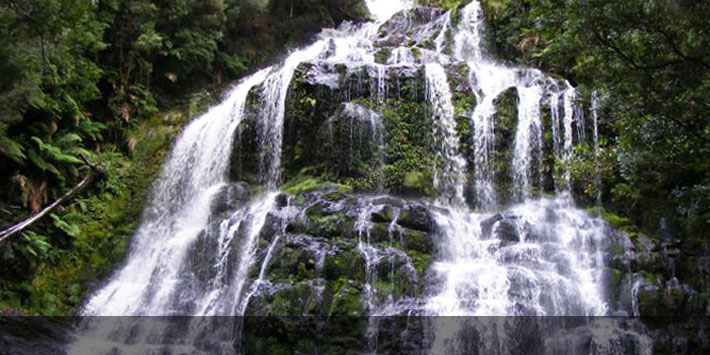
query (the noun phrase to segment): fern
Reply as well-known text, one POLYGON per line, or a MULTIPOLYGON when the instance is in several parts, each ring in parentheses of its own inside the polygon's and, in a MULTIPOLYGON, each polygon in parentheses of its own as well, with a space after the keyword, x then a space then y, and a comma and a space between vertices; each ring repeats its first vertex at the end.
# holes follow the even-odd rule
POLYGON ((30 139, 37 144, 40 150, 43 154, 45 158, 52 161, 59 162, 74 164, 82 164, 82 160, 68 153, 63 151, 60 147, 47 143, 46 143, 39 138, 34 136, 30 139))
POLYGON ((22 233, 22 240, 25 242, 21 250, 39 259, 43 259, 47 254, 52 247, 45 236, 34 233, 34 232, 29 231, 22 233))
POLYGON ((81 143, 82 139, 78 134, 74 133, 67 133, 57 140, 57 142, 59 145, 64 147, 76 144, 77 143, 81 143))
POLYGON ((81 134, 82 136, 91 138, 95 140, 100 140, 103 138, 101 134, 102 131, 107 129, 108 127, 104 124, 100 122, 96 122, 88 120, 82 120, 77 127, 77 129, 81 134))
POLYGON ((24 162, 27 158, 23 151, 24 150, 21 144, 11 139, 5 135, 3 131, 0 131, 0 154, 20 164, 24 164, 24 162))
POLYGON ((40 154, 34 149, 30 149, 28 152, 28 157, 31 162, 42 171, 47 171, 49 168, 51 164, 44 160, 40 154))
POLYGON ((81 231, 78 226, 72 223, 67 222, 55 214, 50 215, 53 220, 54 226, 56 227, 68 235, 75 238, 79 236, 81 231))

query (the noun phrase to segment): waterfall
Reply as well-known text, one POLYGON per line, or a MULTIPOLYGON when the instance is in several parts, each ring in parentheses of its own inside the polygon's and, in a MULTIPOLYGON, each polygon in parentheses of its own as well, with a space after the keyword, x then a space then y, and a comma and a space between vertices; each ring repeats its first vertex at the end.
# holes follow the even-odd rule
MULTIPOLYGON (((563 130, 564 134, 564 139, 563 150, 564 158, 568 161, 572 158, 573 152, 573 125, 575 117, 575 109, 574 102, 577 97, 576 89, 572 87, 568 82, 566 86, 568 86, 563 95, 564 104, 563 130)), ((564 173, 566 185, 568 189, 571 181, 571 177, 568 169, 564 169, 564 173)))
POLYGON ((262 182, 272 189, 276 188, 279 182, 283 136, 283 128, 286 96, 295 70, 299 64, 307 60, 313 59, 323 52, 327 43, 324 39, 304 49, 294 52, 287 58, 281 69, 272 73, 264 83, 265 90, 263 103, 264 111, 263 128, 261 132, 260 140, 262 149, 265 153, 260 164, 262 182))
MULTIPOLYGON (((242 80, 221 103, 189 124, 173 146, 124 266, 86 302, 83 315, 148 316, 233 316, 277 314, 288 306, 270 304, 277 293, 286 289, 298 294, 298 316, 321 316, 325 308, 309 307, 311 302, 361 302, 346 315, 368 316, 365 351, 376 353, 386 316, 602 316, 609 313, 603 275, 609 226, 575 207, 565 190, 569 188, 570 172, 565 170, 564 181, 554 181, 558 196, 541 198, 546 126, 543 106, 550 104, 551 156, 571 160, 575 140, 584 141, 584 124, 575 88, 535 70, 502 64, 486 53, 482 8, 476 0, 459 10, 459 19, 444 11, 417 13, 406 0, 367 0, 375 21, 324 30, 313 44, 290 53, 284 61, 242 80), (331 185, 289 196, 282 192, 282 151, 288 150, 290 119, 286 107, 303 70, 314 70, 312 80, 327 87, 323 96, 337 101, 319 117, 312 139, 339 153, 336 164, 365 168, 385 177, 394 165, 386 155, 392 117, 389 105, 400 98, 397 74, 414 83, 407 90, 424 113, 401 127, 414 131, 416 123, 426 127, 428 157, 434 156, 433 178, 434 196, 413 201, 385 195, 384 183, 370 180, 369 196, 331 185), (249 186, 227 173, 234 142, 248 122, 255 131, 257 186, 249 186), (500 99, 507 90, 515 88, 514 125, 502 128, 500 99), (380 32, 390 18, 411 38, 409 42, 388 38, 380 32), (506 129, 515 135, 508 148, 500 148, 495 136, 506 129), (272 267, 288 257, 298 265, 274 271, 272 267), (500 180, 511 179, 513 192, 500 190, 500 180), (474 98, 476 103, 462 111, 460 102, 474 98), (306 283, 291 277, 295 273, 309 275, 306 283), (468 97, 462 98, 456 86, 466 86, 468 97), (475 187, 475 201, 470 200, 466 187, 475 187), (380 52, 381 43, 390 40, 389 50, 380 52), (461 132, 461 123, 470 123, 470 132, 461 132), (334 257, 353 252, 347 262, 334 257), (423 78, 426 95, 415 84, 423 78)), ((198 317, 178 326, 159 320, 148 325, 126 318, 111 326, 91 327, 73 346, 70 352, 143 353, 134 344, 155 344, 178 333, 174 349, 148 346, 153 353, 193 353, 204 346, 212 353, 234 353, 241 324, 220 325, 218 317, 198 317)), ((478 348, 483 353, 509 353, 508 341, 523 333, 524 322, 506 317, 487 326, 443 322, 435 319, 433 334, 422 341, 432 353, 457 352, 473 337, 461 334, 469 326, 482 338, 478 348)), ((595 153, 599 157, 598 99, 595 93, 592 106, 595 153)), ((318 161, 316 171, 329 163, 318 161)), ((555 334, 539 332, 553 340, 555 334)))
POLYGON ((536 151, 538 156, 542 153, 542 125, 540 113, 540 106, 543 93, 543 88, 538 84, 531 85, 533 86, 522 88, 518 91, 519 95, 519 100, 517 109, 519 122, 516 132, 514 150, 513 166, 515 186, 519 197, 524 199, 530 197, 531 193, 531 166, 533 158, 533 152, 536 151))
POLYGON ((484 61, 484 55, 482 34, 483 32, 481 26, 483 22, 483 12, 479 1, 473 1, 462 10, 460 23, 456 32, 454 39, 455 48, 454 53, 455 58, 459 60, 478 62, 484 61))
POLYGON ((226 171, 234 131, 240 123, 247 95, 251 88, 265 81, 268 68, 244 80, 228 95, 225 101, 191 123, 179 137, 167 161, 153 193, 154 198, 146 210, 143 222, 137 232, 125 266, 95 295, 88 302, 83 313, 87 315, 138 315, 147 314, 158 315, 171 313, 169 297, 178 283, 180 266, 184 261, 186 250, 184 246, 194 241, 207 224, 209 216, 209 205, 212 198, 226 183, 226 171))
POLYGON ((456 124, 454 120, 454 110, 451 93, 445 70, 440 64, 433 63, 425 65, 427 94, 431 107, 431 118, 434 122, 435 131, 434 136, 434 145, 437 152, 437 165, 435 169, 434 184, 440 199, 451 205, 460 205, 464 203, 463 193, 465 181, 464 173, 466 168, 466 163, 460 152, 459 142, 456 133, 456 124))
POLYGON ((442 28, 438 36, 436 37, 435 42, 436 52, 440 54, 444 52, 444 47, 446 44, 446 37, 450 30, 451 24, 451 11, 448 11, 443 15, 444 21, 442 28))
MULTIPOLYGON (((489 59, 483 49, 480 3, 474 1, 462 10, 462 17, 455 36, 455 59, 467 62, 470 69, 470 82, 475 91, 477 102, 472 119, 475 154, 475 172, 478 206, 493 212, 473 213, 459 207, 435 212, 435 219, 441 239, 441 255, 431 268, 439 283, 428 299, 425 308, 425 314, 451 316, 497 316, 514 315, 555 316, 564 315, 593 316, 606 315, 608 308, 601 283, 604 262, 603 248, 606 230, 603 222, 595 220, 582 211, 573 208, 566 197, 530 200, 532 190, 531 169, 542 169, 543 131, 541 109, 544 97, 549 97, 552 112, 553 148, 555 155, 559 150, 559 98, 564 97, 564 154, 570 158, 572 151, 572 123, 575 116, 575 91, 570 85, 562 93, 553 79, 546 78, 539 71, 507 67, 489 59), (513 180, 520 203, 501 214, 494 212, 498 209, 491 158, 495 144, 496 112, 494 101, 502 92, 511 87, 517 88, 517 122, 512 163, 513 180)), ((499 325, 498 331, 486 326, 475 330, 481 337, 480 350, 492 353, 506 353, 508 335, 513 337, 514 320, 499 325)), ((451 344, 461 344, 461 327, 449 327, 437 321, 433 352, 451 352, 451 344)))
POLYGON ((602 186, 600 166, 601 162, 600 151, 599 135, 598 126, 598 118, 599 102, 598 93, 595 89, 592 95, 591 110, 593 122, 593 146, 595 158, 595 169, 594 184, 597 190, 597 194, 596 198, 598 206, 602 204, 602 192, 601 190, 602 186))
POLYGON ((388 65, 400 65, 398 64, 407 65, 412 65, 415 61, 414 55, 410 49, 406 47, 399 47, 393 50, 391 55, 388 59, 388 65))

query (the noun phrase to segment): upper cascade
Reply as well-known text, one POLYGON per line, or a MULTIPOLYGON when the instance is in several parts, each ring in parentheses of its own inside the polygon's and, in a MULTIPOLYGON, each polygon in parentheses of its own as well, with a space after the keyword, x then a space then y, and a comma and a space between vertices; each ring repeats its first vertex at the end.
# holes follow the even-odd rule
POLYGON ((412 6, 412 0, 367 0, 366 2, 370 12, 375 18, 379 22, 384 22, 388 20, 396 13, 412 6))

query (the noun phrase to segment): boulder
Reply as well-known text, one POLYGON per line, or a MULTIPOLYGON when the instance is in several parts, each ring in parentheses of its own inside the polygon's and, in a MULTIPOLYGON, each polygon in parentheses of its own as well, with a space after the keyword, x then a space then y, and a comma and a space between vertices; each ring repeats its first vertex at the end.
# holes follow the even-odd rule
POLYGON ((508 220, 502 220, 497 222, 494 229, 494 234, 496 238, 500 239, 502 248, 503 247, 520 242, 520 236, 518 232, 517 228, 515 224, 508 220))
POLYGON ((372 221, 376 223, 389 223, 393 221, 395 214, 394 207, 387 205, 377 211, 372 213, 372 221))
POLYGON ((708 300, 687 284, 681 284, 675 277, 668 281, 664 282, 662 287, 658 287, 653 285, 646 285, 639 288, 638 293, 638 304, 640 316, 703 316, 707 314, 708 300))
POLYGON ((398 224, 403 227, 425 232, 431 232, 433 223, 431 215, 426 206, 419 204, 411 204, 409 205, 405 205, 398 218, 398 224))
POLYGON ((491 235, 493 227, 496 223, 504 219, 502 215, 499 212, 491 217, 482 221, 480 224, 482 231, 482 233, 485 238, 489 238, 491 235))
POLYGON ((211 204, 212 215, 218 215, 227 211, 233 210, 241 206, 249 200, 250 194, 246 184, 242 183, 234 183, 223 186, 215 195, 211 204))

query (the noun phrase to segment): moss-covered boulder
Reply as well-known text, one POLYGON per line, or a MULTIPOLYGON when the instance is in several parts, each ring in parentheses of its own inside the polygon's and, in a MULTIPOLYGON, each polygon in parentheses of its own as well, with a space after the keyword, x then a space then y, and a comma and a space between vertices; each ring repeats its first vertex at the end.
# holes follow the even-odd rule
POLYGON ((520 235, 515 224, 508 220, 501 220, 494 225, 493 232, 494 236, 501 241, 501 246, 505 247, 506 246, 520 242, 520 235))
POLYGON ((517 111, 517 90, 514 88, 510 88, 499 95, 494 101, 496 112, 494 120, 495 124, 495 148, 491 155, 491 165, 494 177, 494 187, 499 205, 504 206, 511 204, 516 193, 512 178, 512 169, 511 165, 513 160, 515 135, 518 122, 517 111))

